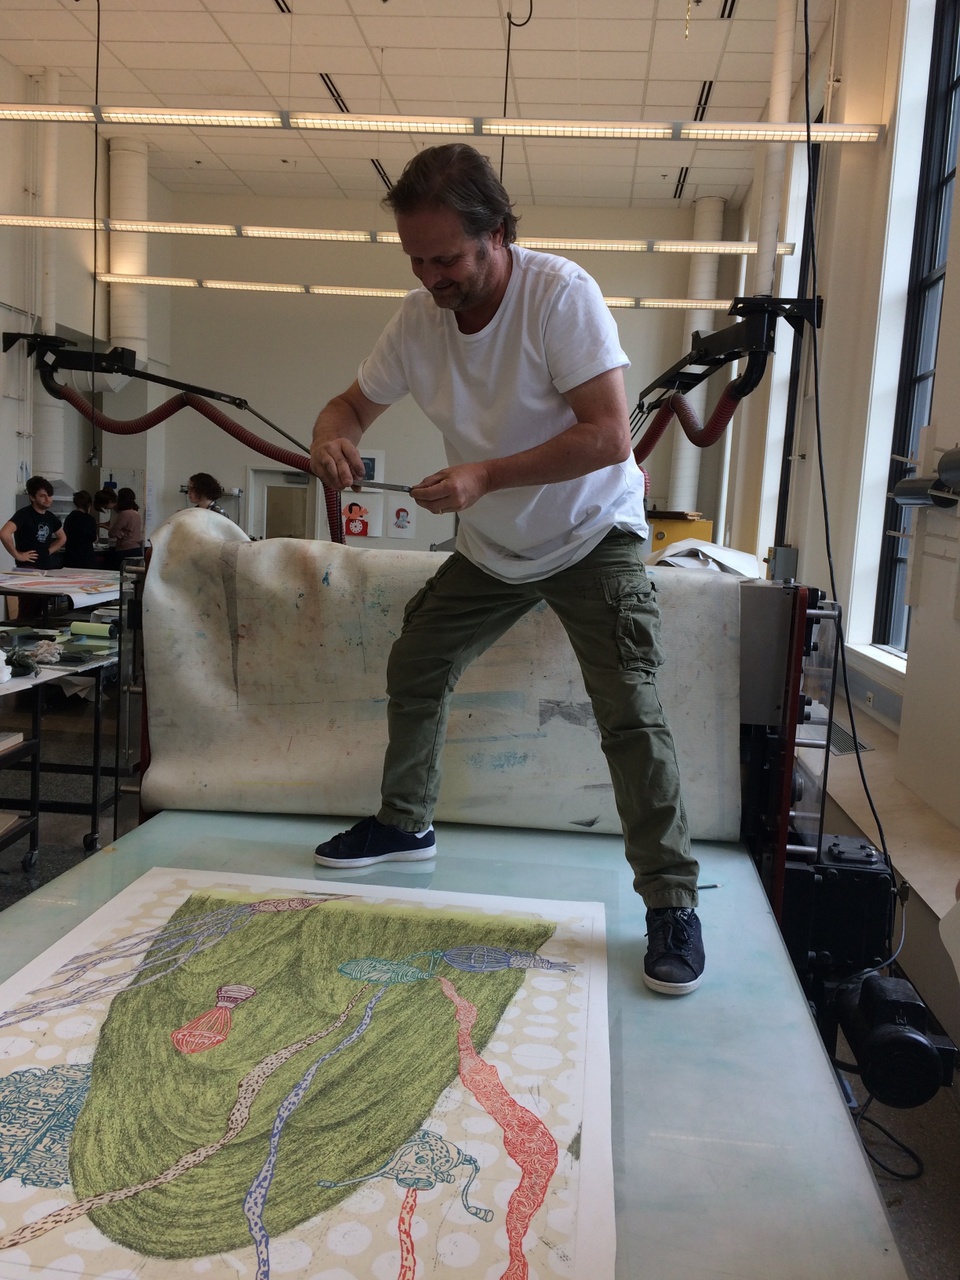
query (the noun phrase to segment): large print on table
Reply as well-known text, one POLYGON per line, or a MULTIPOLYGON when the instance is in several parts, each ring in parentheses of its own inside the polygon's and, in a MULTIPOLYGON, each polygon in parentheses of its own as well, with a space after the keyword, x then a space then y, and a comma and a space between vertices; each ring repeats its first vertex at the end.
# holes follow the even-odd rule
POLYGON ((0 988, 0 1272, 6 1280, 220 1278, 338 1280, 420 1280, 429 1275, 511 1280, 612 1276, 614 1256, 603 906, 157 868, 145 875, 0 988))

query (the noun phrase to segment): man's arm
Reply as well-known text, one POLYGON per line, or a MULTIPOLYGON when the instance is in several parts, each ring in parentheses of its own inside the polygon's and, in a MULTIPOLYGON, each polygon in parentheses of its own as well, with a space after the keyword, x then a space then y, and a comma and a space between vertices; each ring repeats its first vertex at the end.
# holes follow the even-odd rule
POLYGON ((311 470, 329 488, 342 490, 365 479, 364 467, 357 446, 365 430, 388 406, 374 403, 361 391, 358 381, 354 382, 347 390, 332 399, 319 414, 314 428, 311 449, 311 470))
POLYGON ((17 527, 13 520, 8 520, 0 529, 0 542, 4 548, 13 558, 16 563, 33 563, 37 558, 36 551, 21 553, 16 550, 15 543, 15 535, 17 531, 17 527))
POLYGON ((62 549, 66 542, 66 533, 62 525, 57 531, 47 553, 53 555, 62 549))
POLYGON ((631 451, 629 418, 622 369, 613 368, 568 391, 563 396, 578 418, 575 423, 555 437, 539 445, 512 455, 479 463, 469 463, 443 469, 427 477, 411 490, 411 494, 419 504, 435 512, 463 511, 485 494, 501 489, 530 485, 538 486, 573 479, 625 460, 631 451))

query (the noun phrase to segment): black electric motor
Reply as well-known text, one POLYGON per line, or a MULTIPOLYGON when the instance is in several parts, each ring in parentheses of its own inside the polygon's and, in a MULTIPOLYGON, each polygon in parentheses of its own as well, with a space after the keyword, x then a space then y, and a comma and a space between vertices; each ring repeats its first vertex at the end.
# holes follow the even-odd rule
POLYGON ((907 980, 873 974, 838 985, 835 995, 835 1008, 840 1027, 854 1055, 864 1087, 881 1103, 894 1108, 909 1108, 921 1105, 932 1099, 940 1087, 952 1084, 956 1050, 949 1038, 931 1032, 928 1012, 920 996, 907 980))

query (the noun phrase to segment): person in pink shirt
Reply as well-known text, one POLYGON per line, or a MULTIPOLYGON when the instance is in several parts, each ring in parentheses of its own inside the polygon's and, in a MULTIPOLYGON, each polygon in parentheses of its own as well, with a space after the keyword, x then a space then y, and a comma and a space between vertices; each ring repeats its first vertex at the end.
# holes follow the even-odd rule
POLYGON ((124 559, 140 557, 143 553, 143 522, 133 490, 129 488, 121 488, 117 493, 116 518, 111 527, 111 534, 114 540, 114 544, 111 555, 112 567, 119 568, 124 559))

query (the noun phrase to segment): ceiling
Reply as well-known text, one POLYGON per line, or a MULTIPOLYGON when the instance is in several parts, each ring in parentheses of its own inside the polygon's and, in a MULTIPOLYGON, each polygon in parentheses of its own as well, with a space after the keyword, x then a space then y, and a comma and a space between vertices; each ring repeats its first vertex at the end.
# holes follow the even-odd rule
MULTIPOLYGON (((98 0, 0 0, 0 56, 30 76, 59 70, 61 103, 94 104, 121 106, 301 109, 312 111, 582 119, 758 121, 766 117, 777 5, 774 0, 531 0, 519 0, 98 0), (507 72, 508 9, 513 15, 507 72)), ((384 177, 394 181, 411 155, 437 138, 171 127, 137 129, 149 142, 151 175, 172 192, 367 200, 385 194, 384 177)), ((507 139, 502 158, 502 179, 518 204, 637 208, 688 206, 699 197, 720 196, 736 209, 751 184, 757 146, 750 143, 507 139)), ((811 48, 827 34, 835 0, 808 0, 811 48)), ((792 78, 799 84, 803 69, 803 24, 798 21, 792 78)), ((500 170, 501 140, 485 139, 476 141, 500 170)), ((40 82, 34 100, 44 101, 40 82)))

